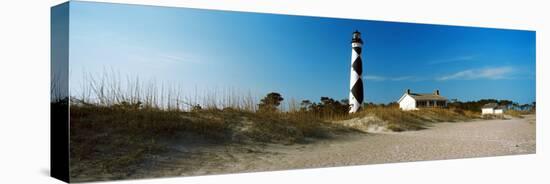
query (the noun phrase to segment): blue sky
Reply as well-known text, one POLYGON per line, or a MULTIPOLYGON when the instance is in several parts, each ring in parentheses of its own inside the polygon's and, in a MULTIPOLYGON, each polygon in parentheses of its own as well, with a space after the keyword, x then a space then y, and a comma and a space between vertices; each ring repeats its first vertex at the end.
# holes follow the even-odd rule
POLYGON ((100 73, 108 69, 132 76, 177 84, 187 92, 195 89, 232 88, 252 92, 261 96, 274 90, 287 98, 318 100, 322 95, 341 100, 348 97, 351 48, 351 33, 357 29, 361 32, 364 42, 363 57, 365 96, 367 102, 384 103, 396 101, 408 87, 415 92, 431 92, 438 88, 446 98, 465 101, 485 98, 508 99, 522 103, 535 102, 535 31, 510 30, 371 21, 220 11, 83 2, 71 2, 70 31, 70 70, 72 91, 81 82, 83 72, 100 73))

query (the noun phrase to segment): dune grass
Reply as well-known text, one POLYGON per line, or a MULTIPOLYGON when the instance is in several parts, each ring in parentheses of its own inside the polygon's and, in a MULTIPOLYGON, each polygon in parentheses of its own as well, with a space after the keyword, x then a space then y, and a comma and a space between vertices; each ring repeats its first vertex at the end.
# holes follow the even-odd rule
POLYGON ((126 103, 107 106, 78 104, 71 106, 71 127, 70 131, 71 149, 71 163, 78 165, 75 169, 86 168, 99 173, 109 173, 117 169, 125 168, 129 170, 145 158, 168 151, 163 141, 176 139, 183 136, 207 140, 221 144, 262 143, 290 144, 305 143, 310 140, 330 138, 337 134, 358 133, 358 130, 331 122, 337 119, 347 119, 364 116, 375 116, 388 122, 388 129, 395 131, 418 130, 426 128, 426 123, 433 122, 442 122, 465 121, 476 117, 476 115, 457 110, 443 109, 423 109, 416 111, 402 111, 396 108, 384 107, 368 108, 354 115, 321 116, 317 114, 297 111, 293 112, 285 112, 263 113, 234 108, 216 109, 212 108, 187 111, 175 109, 171 110, 151 107, 145 108, 126 103))
POLYGON ((166 143, 181 137, 188 137, 197 141, 204 140, 220 145, 229 144, 264 143, 287 144, 304 143, 312 139, 322 139, 329 138, 338 133, 357 132, 350 128, 333 124, 312 116, 300 116, 296 114, 284 113, 260 113, 228 108, 222 110, 218 109, 209 109, 189 111, 169 110, 154 108, 136 108, 117 105, 111 106, 83 105, 72 105, 70 111, 71 115, 70 142, 71 161, 74 177, 84 172, 93 173, 111 173, 118 170, 132 171, 142 161, 155 155, 170 151, 166 143))
POLYGON ((426 128, 426 123, 464 121, 480 116, 476 113, 454 109, 423 109, 416 111, 403 111, 393 107, 378 107, 366 108, 359 113, 351 114, 324 110, 312 112, 298 110, 296 101, 292 99, 288 110, 280 110, 273 112, 258 112, 258 100, 249 93, 240 93, 230 90, 208 92, 201 96, 186 97, 179 88, 169 85, 159 85, 155 82, 144 83, 137 78, 133 79, 127 78, 124 83, 117 74, 103 75, 97 78, 88 75, 79 89, 81 95, 70 97, 70 139, 71 175, 77 176, 83 173, 104 174, 119 170, 132 171, 143 161, 156 155, 171 151, 169 142, 183 137, 200 141, 205 140, 219 145, 228 144, 263 144, 267 143, 282 144, 306 143, 320 139, 331 138, 338 134, 359 133, 359 130, 333 122, 337 120, 343 120, 367 116, 375 116, 388 123, 388 129, 395 131, 418 130, 426 128))
POLYGON ((418 130, 425 129, 428 123, 445 122, 457 122, 468 121, 474 119, 479 118, 479 113, 457 109, 439 108, 427 108, 411 111, 403 111, 396 107, 372 107, 364 109, 358 113, 349 116, 354 117, 375 116, 387 122, 388 129, 394 131, 418 130))
POLYGON ((533 114, 536 112, 532 111, 523 111, 511 109, 504 111, 505 116, 506 115, 507 115, 517 118, 524 118, 524 115, 533 114))

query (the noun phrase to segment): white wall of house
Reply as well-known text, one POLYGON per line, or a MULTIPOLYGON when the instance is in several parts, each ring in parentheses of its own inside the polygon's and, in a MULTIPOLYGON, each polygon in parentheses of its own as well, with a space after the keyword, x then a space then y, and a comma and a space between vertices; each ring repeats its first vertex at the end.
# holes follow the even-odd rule
POLYGON ((400 98, 399 103, 400 109, 405 110, 417 110, 416 106, 416 102, 414 98, 407 94, 405 94, 400 98))
POLYGON ((494 114, 495 112, 494 113, 494 108, 482 108, 482 115, 489 114, 494 114))
POLYGON ((500 115, 503 114, 504 110, 503 112, 503 109, 495 109, 494 112, 494 114, 500 115))

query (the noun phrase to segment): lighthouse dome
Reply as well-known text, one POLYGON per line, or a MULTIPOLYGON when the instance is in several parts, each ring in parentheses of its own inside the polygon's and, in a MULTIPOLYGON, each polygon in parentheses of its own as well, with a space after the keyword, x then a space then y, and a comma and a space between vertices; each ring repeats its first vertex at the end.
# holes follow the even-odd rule
POLYGON ((362 39, 361 38, 361 34, 357 29, 354 33, 353 31, 352 42, 353 43, 363 43, 362 39))

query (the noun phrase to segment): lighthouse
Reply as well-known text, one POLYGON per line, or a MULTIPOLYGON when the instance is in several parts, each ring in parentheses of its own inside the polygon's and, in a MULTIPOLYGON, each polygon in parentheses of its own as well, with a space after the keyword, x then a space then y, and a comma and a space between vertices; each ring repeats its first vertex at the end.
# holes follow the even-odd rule
POLYGON ((350 83, 349 104, 350 108, 349 113, 354 113, 360 110, 363 102, 363 84, 361 76, 362 76, 362 62, 361 55, 363 42, 360 36, 361 33, 357 31, 353 32, 351 44, 352 48, 351 62, 350 79, 350 83))

